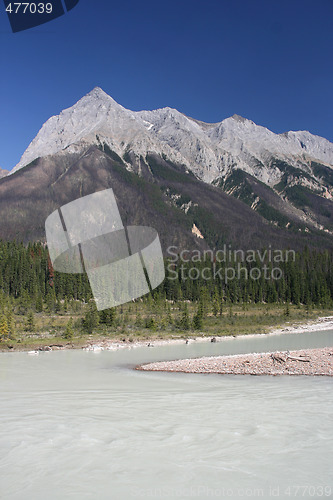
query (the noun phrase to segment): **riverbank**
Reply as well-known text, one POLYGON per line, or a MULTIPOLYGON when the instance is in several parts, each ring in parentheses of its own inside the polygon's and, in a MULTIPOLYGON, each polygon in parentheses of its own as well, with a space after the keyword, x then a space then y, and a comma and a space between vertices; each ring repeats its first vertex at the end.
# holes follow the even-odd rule
POLYGON ((31 342, 21 343, 6 342, 5 344, 0 344, 0 352, 28 352, 32 354, 47 351, 71 349, 83 349, 88 351, 117 350, 126 348, 131 349, 141 347, 149 347, 198 342, 220 342, 243 336, 250 337, 257 337, 263 335, 275 335, 316 331, 333 330, 333 316, 325 316, 303 322, 287 322, 278 328, 276 326, 268 329, 263 333, 258 326, 258 333, 244 333, 238 334, 238 330, 236 326, 233 334, 223 332, 219 334, 214 331, 213 335, 210 331, 202 332, 181 332, 177 335, 167 335, 163 339, 163 334, 152 332, 143 338, 132 336, 130 337, 126 336, 108 337, 99 335, 79 336, 69 341, 65 341, 61 337, 45 338, 42 339, 34 338, 31 342))
POLYGON ((89 342, 87 346, 82 347, 86 350, 115 350, 129 347, 133 348, 145 346, 147 347, 161 346, 173 344, 181 344, 185 343, 189 344, 195 342, 221 342, 233 338, 246 337, 248 338, 261 336, 311 332, 312 331, 318 331, 333 330, 333 316, 327 316, 303 323, 290 325, 289 323, 280 328, 275 328, 266 333, 261 333, 240 335, 234 334, 235 335, 209 336, 203 334, 199 336, 182 336, 177 338, 157 339, 153 337, 147 341, 139 340, 130 342, 124 341, 117 342, 106 340, 105 339, 99 342, 89 342))
POLYGON ((321 348, 317 349, 312 349, 266 353, 257 353, 242 355, 220 356, 152 363, 138 366, 136 369, 144 371, 163 371, 170 372, 223 374, 244 375, 296 375, 319 376, 333 376, 333 348, 321 348))

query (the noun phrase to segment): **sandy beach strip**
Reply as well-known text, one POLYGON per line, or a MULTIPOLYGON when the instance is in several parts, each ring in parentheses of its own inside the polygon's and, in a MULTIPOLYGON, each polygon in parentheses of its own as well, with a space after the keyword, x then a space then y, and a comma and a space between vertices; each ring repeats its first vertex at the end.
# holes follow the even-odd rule
POLYGON ((282 375, 300 375, 323 376, 333 376, 333 348, 319 348, 315 349, 310 349, 269 353, 257 353, 241 355, 232 355, 179 360, 162 362, 157 362, 141 365, 135 368, 144 371, 163 371, 168 372, 229 374, 238 375, 271 375, 275 376, 282 375))

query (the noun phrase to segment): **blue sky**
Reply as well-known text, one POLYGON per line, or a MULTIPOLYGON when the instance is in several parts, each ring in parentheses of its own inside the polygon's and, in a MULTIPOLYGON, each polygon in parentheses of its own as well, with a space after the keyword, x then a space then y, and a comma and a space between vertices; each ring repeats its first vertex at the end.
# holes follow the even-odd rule
POLYGON ((333 71, 332 59, 333 47, 333 0, 220 0, 216 1, 178 0, 137 1, 81 0, 78 6, 64 16, 42 26, 23 32, 12 34, 2 3, 0 13, 0 55, 1 67, 0 92, 1 134, 0 167, 10 169, 19 161, 20 157, 43 123, 51 116, 70 106, 95 86, 100 86, 119 103, 132 110, 151 109, 167 106, 173 107, 192 117, 209 122, 216 122, 236 113, 248 118, 276 132, 305 129, 333 141, 332 115, 333 101, 332 85, 333 71))

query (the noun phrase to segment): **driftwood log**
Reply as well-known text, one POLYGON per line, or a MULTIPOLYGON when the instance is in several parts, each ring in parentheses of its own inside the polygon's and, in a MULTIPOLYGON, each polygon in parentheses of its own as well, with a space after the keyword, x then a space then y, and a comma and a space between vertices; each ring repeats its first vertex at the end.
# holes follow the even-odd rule
POLYGON ((285 359, 280 355, 272 353, 270 356, 272 358, 273 362, 283 363, 287 360, 285 359))
POLYGON ((310 360, 306 358, 302 357, 296 357, 288 356, 287 359, 288 359, 296 361, 306 362, 310 362, 310 360))
POLYGON ((269 356, 272 358, 273 362, 277 362, 281 364, 286 362, 288 360, 304 362, 309 362, 311 361, 307 358, 303 356, 297 357, 291 356, 288 354, 284 357, 280 354, 273 353, 269 356))

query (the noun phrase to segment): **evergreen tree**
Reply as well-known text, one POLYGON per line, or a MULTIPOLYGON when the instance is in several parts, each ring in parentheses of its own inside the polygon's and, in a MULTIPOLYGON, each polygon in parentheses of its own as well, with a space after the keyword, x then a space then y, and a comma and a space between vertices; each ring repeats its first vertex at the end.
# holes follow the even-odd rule
POLYGON ((60 299, 58 298, 60 297, 56 298, 55 307, 55 312, 58 314, 62 314, 62 305, 60 299))
POLYGON ((215 288, 214 295, 213 294, 212 308, 212 312, 215 317, 218 315, 220 305, 220 301, 219 294, 217 288, 215 288))
POLYGON ((37 296, 36 300, 35 309, 37 313, 41 313, 43 310, 43 302, 42 295, 40 292, 37 296))
POLYGON ((157 328, 157 323, 154 317, 148 317, 147 319, 146 317, 145 328, 155 331, 157 328))
POLYGON ((190 321, 188 307, 187 301, 186 303, 185 301, 183 314, 180 323, 180 328, 183 330, 189 330, 190 328, 190 321))
POLYGON ((284 313, 286 317, 289 317, 290 313, 290 311, 289 302, 286 303, 285 311, 284 313))
POLYGON ((86 333, 92 334, 94 330, 98 327, 99 323, 99 315, 94 301, 91 301, 89 305, 88 310, 84 316, 82 323, 83 328, 86 333))
POLYGON ((48 312, 52 313, 53 312, 55 311, 56 299, 55 291, 53 285, 52 287, 48 286, 48 289, 46 297, 46 301, 48 312))
POLYGON ((29 311, 26 322, 25 323, 25 330, 29 332, 34 332, 36 327, 35 328, 35 323, 34 316, 32 311, 29 311))
POLYGON ((222 316, 223 316, 223 292, 222 292, 219 304, 219 315, 222 316))
POLYGON ((9 337, 9 330, 7 321, 4 315, 3 314, 0 318, 0 340, 7 340, 9 337))
POLYGON ((142 319, 142 318, 139 312, 137 312, 135 321, 135 325, 138 327, 142 327, 143 322, 142 319))
POLYGON ((24 315, 26 314, 28 310, 31 306, 31 300, 28 293, 26 289, 23 289, 21 295, 19 299, 19 311, 18 309, 19 314, 24 315))
POLYGON ((9 309, 6 314, 6 319, 9 332, 9 336, 12 337, 14 336, 15 332, 14 320, 12 311, 9 309))
POLYGON ((99 319, 100 323, 102 323, 108 326, 114 326, 114 325, 116 321, 116 308, 110 308, 105 310, 104 310, 99 313, 99 319))
POLYGON ((65 332, 64 330, 63 337, 66 339, 72 339, 74 335, 73 323, 73 319, 71 317, 70 319, 66 325, 65 332))
POLYGON ((167 305, 167 321, 169 325, 172 325, 173 324, 173 320, 171 310, 171 306, 169 302, 167 305))
POLYGON ((193 327, 195 330, 199 330, 202 328, 203 324, 203 310, 202 303, 200 302, 197 309, 196 313, 193 318, 193 327))

